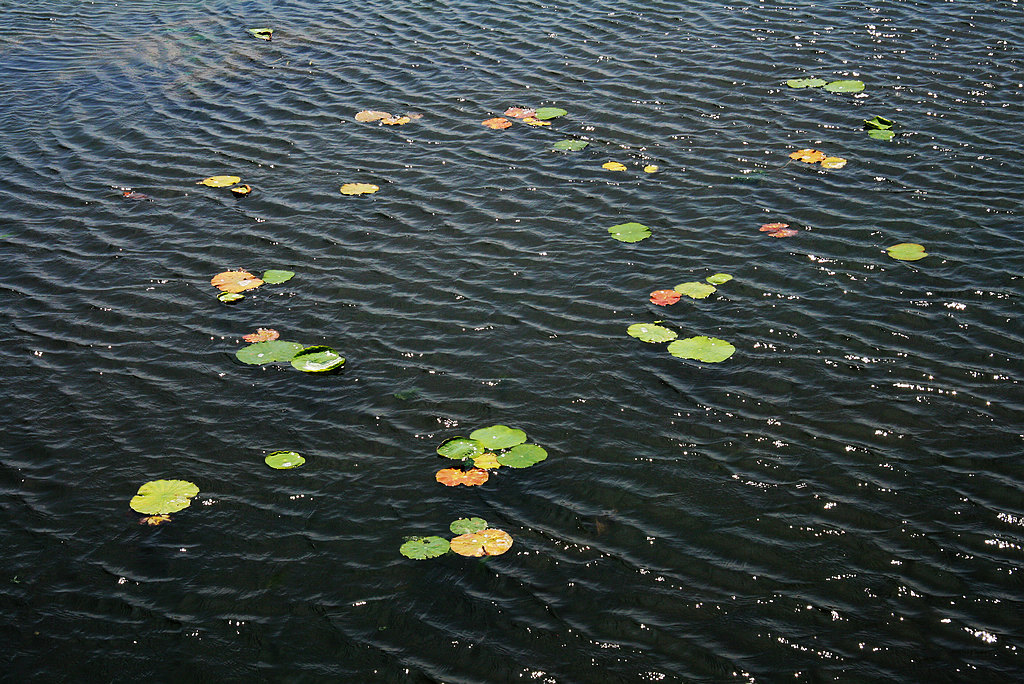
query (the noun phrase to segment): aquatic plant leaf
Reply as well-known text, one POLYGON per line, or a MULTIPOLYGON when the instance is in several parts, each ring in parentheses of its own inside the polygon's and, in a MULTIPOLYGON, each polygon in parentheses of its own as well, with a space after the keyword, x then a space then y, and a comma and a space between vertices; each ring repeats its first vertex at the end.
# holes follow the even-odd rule
POLYGON ((226 303, 232 303, 244 299, 244 295, 237 293, 227 292, 223 292, 217 297, 219 301, 226 303))
POLYGON ((455 486, 459 485, 472 486, 480 485, 487 481, 489 477, 487 470, 476 468, 464 471, 456 468, 447 468, 437 472, 435 478, 438 482, 448 486, 455 486))
POLYGON ((474 467, 480 468, 488 470, 500 468, 501 465, 494 453, 488 452, 472 459, 474 467))
POLYGON ((691 281, 676 285, 674 289, 681 294, 696 299, 703 299, 718 290, 713 284, 691 281))
POLYGON ((872 129, 868 131, 869 137, 880 140, 889 141, 893 139, 895 135, 894 131, 887 129, 872 129))
POLYGON ((270 467, 276 469, 291 469, 299 467, 305 463, 307 460, 295 451, 274 451, 266 456, 265 463, 270 467))
POLYGON ((655 324, 638 323, 630 325, 627 329, 627 334, 648 343, 654 343, 667 342, 676 339, 677 333, 671 329, 655 324))
POLYGON ((650 293, 650 301, 656 305, 665 306, 673 304, 679 301, 681 295, 674 290, 666 289, 661 290, 657 290, 650 293))
POLYGON ((369 122, 378 121, 384 119, 391 118, 392 116, 389 112, 370 110, 359 111, 355 116, 355 119, 360 122, 369 122))
POLYGON ((504 113, 505 116, 519 119, 534 118, 537 110, 530 108, 509 107, 504 113))
POLYGON ((196 183, 201 184, 211 187, 226 187, 237 184, 242 180, 239 176, 221 175, 219 176, 211 176, 196 183))
POLYGON ((802 149, 790 153, 789 157, 796 160, 807 163, 815 163, 819 162, 827 157, 823 152, 812 149, 802 149))
POLYGON ((865 85, 862 81, 856 80, 839 80, 827 83, 824 87, 826 91, 834 93, 856 93, 865 90, 865 85))
POLYGON ((644 225, 634 222, 630 222, 610 227, 608 230, 613 238, 620 241, 630 243, 638 242, 651 236, 651 229, 644 225))
POLYGON ((613 171, 624 171, 628 168, 625 165, 619 162, 613 161, 602 164, 602 168, 613 171))
POLYGON ((827 81, 819 78, 799 78, 786 81, 786 85, 791 88, 809 88, 820 87, 826 85, 827 81))
POLYGON ((792 229, 788 228, 784 228, 769 233, 769 237, 778 238, 782 238, 791 237, 797 235, 799 231, 792 229))
POLYGON ((550 121, 541 120, 534 117, 528 117, 521 120, 525 123, 532 126, 549 126, 551 125, 550 121))
POLYGON ((193 483, 182 480, 154 480, 141 485, 137 493, 130 501, 130 507, 137 512, 149 515, 168 514, 182 510, 190 505, 191 499, 199 493, 199 488, 193 483))
POLYGON ((585 148, 590 144, 587 141, 572 139, 557 141, 553 146, 553 150, 566 151, 578 151, 585 148))
POLYGON ((525 442, 527 438, 526 433, 522 430, 510 428, 504 425, 496 425, 475 430, 470 435, 470 440, 476 441, 482 445, 487 449, 505 449, 525 442))
POLYGON ((864 119, 865 129, 888 129, 892 128, 895 122, 889 119, 875 115, 872 119, 864 119))
POLYGON ((279 331, 272 329, 258 328, 256 332, 244 335, 242 339, 247 342, 252 343, 264 342, 276 340, 280 337, 279 331))
POLYGON ((789 227, 789 224, 776 222, 777 223, 767 223, 762 225, 759 229, 759 231, 764 232, 775 232, 789 227))
POLYGON ((497 460, 501 465, 513 468, 524 468, 529 467, 546 459, 548 454, 545 449, 535 444, 520 444, 497 456, 497 460))
POLYGON ((728 274, 722 273, 718 273, 706 278, 706 282, 716 285, 722 284, 729 281, 733 279, 733 276, 728 274))
POLYGON ((659 171, 659 165, 647 165, 642 168, 645 173, 653 174, 659 171))
POLYGON ((263 284, 263 280, 248 272, 243 270, 237 271, 228 271, 217 274, 211 280, 211 285, 224 292, 237 293, 256 288, 263 284))
POLYGON ((534 114, 534 118, 541 120, 547 120, 560 117, 568 114, 567 110, 555 107, 542 107, 537 109, 534 114))
POLYGON ((243 363, 254 365, 279 362, 290 362, 295 355, 304 348, 302 344, 280 340, 273 340, 249 345, 240 349, 236 353, 236 358, 243 363))
POLYGON ((735 347, 730 343, 720 339, 703 336, 675 340, 668 345, 668 352, 676 357, 696 360, 711 363, 721 362, 730 357, 735 351, 735 347))
POLYGON ((340 368, 345 365, 345 358, 328 346, 319 345, 304 348, 297 352, 291 359, 291 365, 298 370, 309 373, 315 373, 326 372, 340 368))
POLYGON ((230 191, 237 196, 241 196, 240 197, 248 195, 252 192, 252 188, 249 184, 245 184, 235 187, 231 188, 230 191))
POLYGON ((390 116, 380 120, 380 123, 386 125, 403 125, 410 122, 412 119, 408 116, 404 116, 398 117, 390 116))
POLYGON ((906 261, 915 261, 923 258, 928 255, 923 245, 915 243, 901 243, 888 247, 886 251, 891 258, 906 261))
POLYGON ((501 117, 497 117, 481 121, 482 125, 495 130, 499 130, 506 129, 512 126, 512 122, 505 118, 501 117))
POLYGON ((262 39, 266 41, 271 41, 274 30, 270 28, 251 28, 247 29, 250 34, 257 38, 262 39))
POLYGON ((154 526, 160 525, 171 521, 171 517, 168 515, 152 515, 150 516, 146 516, 139 519, 139 524, 154 526))
POLYGON ((453 437, 443 442, 438 446, 436 450, 438 454, 447 458, 458 460, 469 458, 475 458, 482 455, 487 451, 484 446, 475 440, 462 437, 453 437))
POLYGON ((822 168, 835 169, 843 168, 847 163, 846 159, 838 157, 827 157, 821 161, 822 168))
POLYGON ((296 273, 286 270, 276 270, 272 269, 264 272, 262 279, 266 284, 280 284, 290 280, 296 273))
POLYGON ((457 535, 470 534, 487 529, 488 525, 487 521, 478 517, 472 517, 470 518, 461 518, 454 521, 450 524, 450 531, 457 535))
POLYGON ((448 540, 438 536, 430 536, 426 537, 414 537, 403 543, 400 547, 399 552, 404 556, 411 559, 420 560, 434 558, 445 554, 449 551, 450 545, 448 540))
POLYGON ((341 186, 340 189, 341 194, 348 195, 358 195, 375 193, 381 189, 377 185, 365 183, 346 183, 341 186))
POLYGON ((479 557, 503 554, 509 550, 513 543, 512 537, 502 530, 488 528, 474 533, 459 535, 451 540, 450 547, 452 551, 460 555, 470 557, 479 557))

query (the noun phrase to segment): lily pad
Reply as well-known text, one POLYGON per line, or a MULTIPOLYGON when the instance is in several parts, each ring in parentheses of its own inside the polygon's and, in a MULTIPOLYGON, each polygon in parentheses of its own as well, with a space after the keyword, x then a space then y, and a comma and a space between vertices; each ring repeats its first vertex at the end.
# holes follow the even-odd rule
POLYGON ((662 306, 672 305, 679 301, 681 295, 674 290, 663 289, 661 290, 657 290, 650 293, 650 301, 654 304, 662 306))
POLYGON ((180 480, 155 480, 143 484, 130 502, 130 507, 137 512, 148 515, 159 515, 172 513, 182 510, 190 505, 191 499, 199 493, 199 488, 191 482, 180 480))
POLYGON ((475 533, 483 530, 488 527, 487 521, 478 517, 462 518, 453 521, 450 525, 450 529, 452 533, 458 535, 475 533))
POLYGON ((527 117, 522 119, 523 122, 529 125, 534 126, 549 126, 551 125, 550 121, 541 120, 534 117, 527 117))
POLYGON ((895 132, 889 129, 872 129, 867 131, 870 138, 886 141, 890 141, 895 137, 895 132))
POLYGON ((694 281, 679 284, 674 287, 674 290, 679 293, 695 299, 703 299, 714 293, 717 289, 714 285, 707 283, 703 283, 694 281))
POLYGON ((676 357, 696 360, 711 363, 721 362, 730 357, 735 351, 735 347, 730 343, 720 339, 703 336, 698 336, 674 341, 668 345, 668 352, 676 357))
POLYGON ((557 141, 553 146, 553 150, 566 151, 578 151, 585 148, 590 144, 587 141, 571 139, 557 141))
POLYGON ((504 113, 505 116, 520 119, 534 118, 536 114, 536 110, 531 108, 509 107, 504 113))
POLYGON ((472 459, 474 467, 489 470, 501 468, 501 466, 495 454, 491 452, 488 452, 472 459))
POLYGON ((718 273, 706 278, 706 282, 716 285, 722 284, 729 281, 733 279, 733 276, 728 274, 722 273, 718 273))
POLYGON ((451 540, 450 545, 451 550, 460 555, 471 557, 478 557, 503 554, 509 550, 513 543, 512 537, 502 530, 492 529, 487 529, 477 532, 458 536, 451 540))
POLYGON ((504 425, 496 425, 488 427, 477 429, 470 434, 470 439, 476 441, 482 445, 487 449, 505 449, 525 442, 527 438, 526 433, 522 430, 510 428, 504 425))
POLYGON ((660 167, 652 164, 653 165, 647 165, 642 168, 645 173, 652 174, 658 172, 660 167))
POLYGON ((243 363, 254 365, 281 362, 289 362, 304 348, 302 344, 279 340, 260 342, 243 347, 236 352, 236 358, 243 363))
POLYGON ((482 455, 487 451, 485 447, 475 440, 462 437, 453 437, 443 442, 436 450, 439 455, 456 460, 460 460, 468 458, 474 458, 482 455))
POLYGON ((870 129, 890 129, 896 123, 892 120, 877 115, 871 119, 864 120, 865 128, 870 129))
POLYGON ((789 157, 796 160, 807 163, 814 163, 819 162, 827 157, 827 155, 819 150, 809 149, 802 149, 790 153, 789 157))
POLYGON ((622 242, 633 243, 643 240, 651 236, 651 232, 650 228, 642 224, 634 222, 629 222, 610 227, 608 230, 613 238, 622 242))
POLYGON ((426 537, 415 537, 407 541, 401 545, 399 550, 402 555, 408 558, 418 560, 433 558, 446 554, 450 548, 450 544, 448 540, 438 536, 430 536, 426 537))
POLYGON ((218 300, 225 303, 232 303, 244 299, 244 295, 237 293, 227 292, 223 292, 218 296, 218 300))
POLYGON ((231 188, 230 191, 237 196, 241 197, 249 195, 252 191, 252 187, 248 184, 244 184, 231 188))
POLYGON ((249 272, 242 270, 236 271, 228 271, 217 274, 211 280, 211 285, 224 292, 238 293, 259 287, 264 281, 249 272))
POLYGON ((364 110, 359 112, 355 115, 355 119, 360 122, 371 122, 391 118, 392 116, 389 112, 372 110, 364 110))
POLYGON ((239 176, 221 175, 219 176, 211 176, 196 183, 201 184, 211 187, 226 187, 237 184, 242 180, 239 176))
POLYGON ((346 183, 340 187, 341 194, 348 195, 358 195, 375 193, 381 189, 377 185, 365 183, 346 183))
POLYGON ((262 39, 266 41, 271 41, 274 30, 270 28, 251 28, 247 29, 249 33, 258 38, 262 39))
POLYGON ((255 333, 243 335, 242 339, 247 342, 254 343, 277 340, 280 336, 279 332, 277 330, 264 328, 258 328, 255 333))
POLYGON ((906 261, 916 261, 921 259, 928 255, 923 245, 915 243, 900 243, 887 248, 888 255, 894 259, 906 261))
POLYGON ((304 464, 306 459, 296 452, 292 451, 274 451, 266 456, 265 463, 270 467, 276 469, 289 469, 296 468, 304 464))
POLYGON ((538 445, 532 444, 520 444, 497 456, 497 460, 501 465, 513 468, 526 468, 547 459, 547 451, 538 445))
POLYGON ((793 88, 806 88, 821 87, 826 85, 827 81, 819 78, 799 78, 786 81, 786 86, 793 88))
POLYGON ((652 343, 668 342, 677 338, 677 333, 669 328, 655 324, 638 323, 630 325, 627 329, 628 334, 645 342, 652 343))
POLYGON ((264 272, 262 279, 264 283, 271 284, 279 284, 287 281, 294 277, 295 273, 287 270, 276 270, 272 269, 264 272))
POLYGON ((386 125, 403 125, 410 122, 413 119, 409 116, 402 116, 398 117, 392 116, 382 118, 379 123, 386 125))
POLYGON ((839 80, 827 83, 824 87, 825 91, 836 93, 856 93, 865 90, 865 85, 862 81, 856 80, 839 80))
POLYGON ((488 471, 480 468, 474 468, 466 471, 456 468, 441 469, 436 473, 435 478, 438 482, 447 486, 455 486, 459 485, 472 486, 480 485, 486 482, 489 478, 488 471))
POLYGON ((505 118, 501 117, 497 117, 481 121, 482 125, 495 130, 501 130, 506 129, 512 126, 512 122, 505 118))
POLYGON ((843 168, 847 163, 846 159, 838 157, 827 157, 821 161, 821 167, 829 169, 836 169, 843 168))
POLYGON ((612 161, 602 164, 602 168, 613 171, 624 171, 628 168, 625 165, 619 162, 612 161))
POLYGON ((534 116, 532 117, 542 121, 560 117, 568 114, 567 110, 555 107, 542 107, 535 110, 534 116))
POLYGON ((291 365, 298 370, 310 373, 326 372, 340 368, 345 364, 346 359, 333 349, 327 346, 318 345, 304 348, 297 352, 291 359, 291 365))

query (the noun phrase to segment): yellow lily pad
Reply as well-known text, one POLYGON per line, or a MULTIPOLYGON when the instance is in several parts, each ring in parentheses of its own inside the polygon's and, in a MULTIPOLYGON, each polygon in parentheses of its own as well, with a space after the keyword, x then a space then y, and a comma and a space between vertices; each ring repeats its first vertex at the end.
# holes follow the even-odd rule
POLYGON ((212 187, 226 187, 237 184, 241 181, 241 178, 237 176, 222 175, 218 176, 211 176, 196 183, 212 187))
POLYGON ((349 195, 371 194, 377 192, 380 188, 376 185, 365 183, 347 183, 341 186, 340 191, 342 194, 349 195))
POLYGON ((628 168, 624 164, 617 162, 611 162, 603 163, 602 168, 612 171, 624 171, 628 168))

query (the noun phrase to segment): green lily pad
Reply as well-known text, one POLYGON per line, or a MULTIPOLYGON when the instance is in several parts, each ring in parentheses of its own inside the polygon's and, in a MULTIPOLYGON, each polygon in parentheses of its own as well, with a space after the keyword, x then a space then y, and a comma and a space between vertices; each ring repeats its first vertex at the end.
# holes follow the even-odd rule
POLYGON ((414 537, 402 544, 399 550, 402 555, 408 558, 418 560, 433 558, 443 555, 449 551, 450 547, 449 541, 439 536, 429 536, 427 537, 414 537))
POLYGON ((820 87, 826 85, 827 81, 819 78, 800 78, 796 79, 791 79, 786 81, 786 85, 792 88, 803 88, 820 87))
POLYGON ((722 284, 729 281, 733 279, 733 276, 728 274, 722 273, 718 273, 706 278, 706 282, 716 285, 722 284))
POLYGON ((553 150, 566 151, 578 151, 585 148, 590 144, 587 141, 572 139, 557 141, 553 146, 553 150))
POLYGON ((508 451, 497 456, 497 460, 501 465, 513 468, 526 468, 547 459, 547 452, 540 446, 533 444, 521 444, 514 447, 508 451))
POLYGON ((527 438, 526 433, 522 430, 510 428, 503 425, 495 425, 489 427, 477 429, 470 434, 470 439, 476 441, 487 449, 505 449, 525 442, 527 438))
POLYGON ((287 281, 294 277, 295 273, 287 270, 276 270, 272 269, 264 272, 262 279, 266 284, 279 284, 287 281))
POLYGON ((888 129, 892 128, 895 122, 884 117, 876 116, 871 119, 864 120, 865 128, 872 129, 888 129))
POLYGON ((223 292, 217 296, 218 300, 225 303, 231 303, 236 302, 245 298, 243 294, 237 293, 227 292, 223 292))
POLYGON ((555 107, 541 107, 536 110, 534 116, 537 119, 542 120, 546 120, 563 116, 568 114, 567 110, 555 107))
POLYGON ((488 525, 487 521, 478 517, 462 518, 453 521, 450 525, 450 531, 456 535, 469 534, 481 531, 487 529, 488 525))
POLYGON ((182 510, 190 505, 191 499, 199 493, 199 488, 191 482, 180 480, 155 480, 143 484, 130 502, 130 507, 137 512, 148 515, 156 515, 173 513, 182 510))
POLYGON ((608 230, 612 237, 620 241, 629 243, 638 242, 651 236, 651 230, 646 226, 642 224, 634 222, 629 222, 610 227, 608 230))
POLYGON ((292 451, 274 451, 266 456, 265 463, 270 467, 276 469, 289 469, 296 468, 304 464, 306 459, 296 452, 292 451))
POLYGON ((923 258, 928 255, 923 245, 915 243, 900 243, 887 248, 888 255, 894 259, 908 261, 915 261, 923 258))
POLYGON ((443 442, 436 450, 439 455, 456 460, 461 460, 482 455, 488 450, 479 442, 473 439, 469 439, 462 437, 453 437, 443 442))
POLYGON ((236 353, 236 357, 243 363, 256 365, 270 363, 291 361, 296 354, 304 348, 302 344, 278 340, 259 342, 239 349, 236 353))
POLYGON ((696 360, 711 363, 721 362, 730 357, 735 351, 735 347, 730 343, 720 339, 703 336, 698 336, 674 341, 668 345, 668 352, 676 357, 696 360))
POLYGON ((311 346, 298 351, 291 360, 291 365, 300 371, 312 373, 326 372, 340 368, 344 365, 346 360, 333 349, 327 346, 311 346))
POLYGON ((673 289, 677 292, 695 299, 704 299, 718 289, 713 285, 706 283, 692 281, 676 285, 673 289))
POLYGON ((677 333, 669 328, 655 324, 650 324, 638 323, 630 325, 627 329, 628 334, 645 342, 652 343, 668 342, 677 338, 677 333))
POLYGON ((247 30, 249 33, 258 38, 268 41, 272 40, 273 29, 269 28, 251 28, 247 30))
POLYGON ((887 129, 872 129, 868 131, 869 137, 880 140, 889 141, 893 139, 895 135, 894 131, 887 129))
POLYGON ((836 93, 856 93, 865 90, 865 85, 862 81, 856 80, 840 80, 827 83, 824 87, 825 91, 836 93))

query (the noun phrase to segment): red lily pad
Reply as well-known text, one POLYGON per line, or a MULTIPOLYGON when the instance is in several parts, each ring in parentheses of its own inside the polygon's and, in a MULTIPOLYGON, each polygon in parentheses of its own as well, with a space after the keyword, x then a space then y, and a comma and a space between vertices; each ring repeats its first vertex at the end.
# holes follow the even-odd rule
POLYGON ((663 290, 657 290, 650 293, 650 300, 653 304, 664 306, 671 305, 679 301, 681 297, 680 293, 674 290, 668 289, 663 290))

